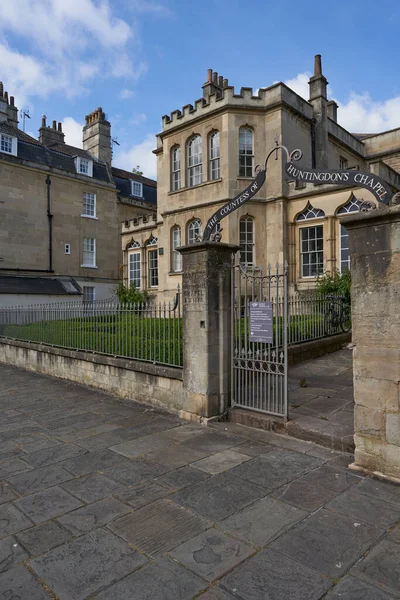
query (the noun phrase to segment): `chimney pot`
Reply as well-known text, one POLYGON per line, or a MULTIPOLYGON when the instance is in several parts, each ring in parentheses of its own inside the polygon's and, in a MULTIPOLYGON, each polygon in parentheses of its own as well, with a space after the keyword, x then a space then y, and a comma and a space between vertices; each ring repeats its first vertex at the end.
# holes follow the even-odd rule
POLYGON ((8 93, 6 90, 4 93, 4 97, 8 103, 8 93))
POLYGON ((15 101, 14 96, 10 96, 10 105, 13 106, 15 105, 15 101))
POLYGON ((321 55, 319 54, 317 55, 315 55, 314 64, 314 76, 318 75, 322 75, 322 68, 321 55))
POLYGON ((3 97, 4 88, 3 83, 4 82, 0 81, 0 97, 3 97))
POLYGON ((223 76, 219 76, 218 79, 218 83, 219 87, 221 87, 222 89, 223 85, 223 76))
POLYGON ((42 127, 46 127, 46 116, 44 115, 42 115, 42 127))
POLYGON ((218 84, 218 74, 219 73, 215 72, 213 74, 213 82, 214 84, 218 84))
POLYGON ((56 120, 53 120, 52 122, 52 126, 53 130, 57 130, 57 125, 56 120))
POLYGON ((223 82, 223 88, 224 88, 228 87, 229 83, 228 85, 228 79, 224 79, 223 82))
POLYGON ((211 83, 212 81, 212 76, 213 72, 212 69, 208 69, 207 74, 207 81, 211 83))
POLYGON ((61 132, 62 134, 62 123, 60 122, 58 122, 58 132, 61 132))

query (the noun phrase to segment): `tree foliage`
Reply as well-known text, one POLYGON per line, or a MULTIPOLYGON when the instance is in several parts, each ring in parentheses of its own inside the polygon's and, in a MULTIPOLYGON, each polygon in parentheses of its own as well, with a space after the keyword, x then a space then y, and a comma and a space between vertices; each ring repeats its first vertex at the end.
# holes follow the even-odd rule
POLYGON ((132 173, 138 175, 143 176, 143 171, 140 170, 140 165, 137 165, 135 169, 134 167, 132 170, 132 173))
POLYGON ((142 291, 136 288, 134 284, 132 284, 128 287, 121 282, 116 287, 114 291, 118 299, 121 304, 133 304, 146 303, 149 299, 147 291, 142 291))
POLYGON ((350 270, 346 269, 341 273, 337 270, 332 274, 329 272, 318 278, 317 283, 317 292, 324 295, 331 294, 344 297, 346 303, 350 304, 351 302, 350 292, 351 286, 351 275, 350 270))

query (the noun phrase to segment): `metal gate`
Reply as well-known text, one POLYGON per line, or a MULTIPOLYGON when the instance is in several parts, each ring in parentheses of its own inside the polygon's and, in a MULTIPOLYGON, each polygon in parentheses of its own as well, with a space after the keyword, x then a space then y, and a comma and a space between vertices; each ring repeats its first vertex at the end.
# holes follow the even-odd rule
POLYGON ((237 264, 232 267, 232 369, 231 377, 232 393, 232 405, 285 418, 287 418, 287 383, 288 371, 287 338, 288 303, 287 298, 287 263, 282 269, 277 264, 274 271, 269 264, 265 274, 261 268, 247 268, 237 264), (250 302, 270 301, 272 307, 273 339, 272 343, 250 341, 250 302))

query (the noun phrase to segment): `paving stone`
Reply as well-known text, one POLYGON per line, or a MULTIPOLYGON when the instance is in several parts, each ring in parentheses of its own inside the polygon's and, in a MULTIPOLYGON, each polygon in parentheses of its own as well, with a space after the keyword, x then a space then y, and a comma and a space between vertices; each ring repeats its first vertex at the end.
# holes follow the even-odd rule
POLYGON ((7 475, 13 475, 28 470, 32 470, 32 467, 19 458, 11 458, 5 461, 0 463, 0 479, 5 479, 7 475))
POLYGON ((125 514, 131 512, 130 507, 113 498, 107 498, 83 507, 59 518, 58 521, 61 525, 70 531, 73 535, 78 536, 84 533, 88 533, 95 528, 100 527, 125 514))
POLYGON ((0 541, 0 573, 10 569, 11 568, 24 561, 29 555, 13 537, 9 537, 0 541))
POLYGON ((137 458, 136 460, 126 461, 118 465, 108 467, 104 469, 105 474, 127 486, 131 486, 146 480, 155 478, 161 475, 167 471, 167 468, 163 466, 143 458, 137 458))
POLYGON ((23 511, 36 524, 40 523, 82 506, 81 502, 60 488, 56 486, 33 494, 15 502, 15 505, 23 511))
POLYGON ((72 476, 60 467, 55 465, 50 465, 50 466, 29 470, 13 476, 7 476, 6 480, 12 488, 16 489, 20 493, 24 495, 33 493, 64 482, 72 479, 72 476))
POLYGON ((225 433, 219 433, 210 431, 183 442, 183 445, 195 450, 209 454, 213 454, 233 447, 243 443, 244 440, 238 436, 225 433))
POLYGON ((118 425, 109 423, 103 423, 103 424, 87 429, 81 430, 71 434, 67 434, 62 438, 64 442, 68 442, 77 443, 79 446, 79 441, 95 436, 113 431, 118 429, 118 425))
POLYGON ((129 504, 134 508, 137 509, 147 505, 157 500, 165 497, 171 495, 172 491, 154 482, 144 482, 117 494, 116 495, 120 500, 129 504))
POLYGON ((232 450, 225 450, 198 461, 192 464, 192 467, 196 468, 213 475, 226 471, 250 459, 249 455, 241 454, 232 450))
POLYGON ((140 509, 109 524, 109 528, 124 539, 150 556, 171 550, 185 541, 208 529, 212 525, 209 521, 190 511, 166 499, 162 499, 140 509))
POLYGON ((32 521, 25 515, 13 504, 10 503, 1 505, 0 512, 0 539, 8 536, 9 535, 32 526, 32 521))
MULTIPOLYGON (((47 437, 42 435, 36 435, 26 438, 22 438, 17 441, 18 444, 24 452, 29 454, 35 452, 41 451, 51 447, 57 446, 62 444, 62 442, 54 438, 47 437)), ((39 466, 38 464, 34 466, 39 466)))
POLYGON ((126 461, 114 453, 108 450, 100 450, 95 452, 90 452, 86 454, 63 462, 62 467, 75 475, 84 475, 93 472, 103 472, 106 468, 113 467, 121 464, 126 461))
POLYGON ((39 558, 32 560, 31 566, 41 579, 63 600, 82 600, 93 594, 98 590, 113 583, 131 573, 146 562, 145 558, 107 530, 97 529, 89 534, 82 536, 55 549, 51 550, 39 558))
POLYGON ((133 428, 142 436, 147 436, 163 432, 172 428, 175 426, 178 427, 180 426, 180 421, 178 417, 161 415, 157 414, 157 416, 153 419, 140 423, 133 428))
POLYGON ((80 447, 69 444, 64 444, 51 447, 29 454, 24 460, 35 468, 47 466, 53 464, 84 454, 86 451, 80 447))
POLYGON ((185 489, 179 492, 173 497, 174 501, 191 508, 200 514, 213 520, 214 521, 221 520, 236 512, 265 495, 265 491, 262 487, 250 482, 243 483, 243 480, 235 476, 230 472, 226 472, 215 476, 198 484, 185 489))
POLYGON ((152 451, 163 449, 173 444, 173 440, 155 434, 142 437, 110 447, 110 450, 130 459, 135 458, 143 454, 146 454, 152 451))
POLYGON ((336 395, 330 398, 322 397, 318 397, 308 401, 305 406, 308 409, 321 416, 327 416, 339 410, 352 402, 347 398, 338 398, 336 395))
POLYGON ((357 576, 359 576, 373 584, 381 587, 386 591, 395 595, 396 598, 400 597, 400 545, 385 539, 373 548, 365 558, 361 561, 352 569, 351 573, 357 576))
POLYGON ((235 447, 234 451, 243 454, 254 457, 260 455, 265 454, 273 450, 274 450, 274 446, 266 443, 262 443, 247 441, 245 443, 235 447))
POLYGON ((21 565, 0 574, 0 596, 1 600, 23 600, 27 599, 32 600, 49 600, 49 595, 42 586, 26 568, 21 565))
POLYGON ((301 565, 287 557, 275 552, 271 549, 267 549, 252 558, 222 579, 221 585, 232 593, 234 597, 243 600, 289 600, 319 600, 332 585, 331 581, 307 567, 301 565))
POLYGON ((174 444, 174 445, 146 454, 146 458, 163 465, 172 470, 200 460, 207 457, 207 454, 193 450, 179 444, 174 444))
POLYGON ((322 460, 298 453, 282 449, 275 449, 274 451, 257 457, 234 468, 231 473, 261 486, 265 489, 265 493, 273 490, 314 468, 322 464, 322 460))
POLYGON ((400 544, 400 525, 399 525, 393 529, 389 535, 388 538, 390 541, 395 542, 400 544))
POLYGON ((118 444, 139 438, 140 436, 136 431, 131 428, 124 429, 120 428, 107 432, 78 440, 76 444, 92 452, 114 446, 118 444))
POLYGON ((386 482, 380 481, 376 479, 367 477, 363 479, 359 485, 358 490, 362 493, 372 497, 396 504, 398 507, 400 504, 400 485, 398 485, 386 482))
POLYGON ((13 500, 17 498, 17 496, 7 484, 0 481, 0 505, 13 500))
POLYGON ((90 503, 125 490, 125 486, 119 482, 117 482, 104 475, 96 473, 93 473, 70 481, 62 485, 61 487, 84 502, 86 503, 90 503))
POLYGON ((189 572, 183 567, 172 560, 167 558, 163 558, 141 569, 136 573, 127 577, 106 590, 95 596, 96 600, 117 600, 134 598, 142 600, 190 600, 206 587, 207 584, 195 575, 189 572))
POLYGON ((248 507, 218 523, 219 528, 249 542, 258 547, 263 546, 283 533, 308 515, 307 512, 268 497, 260 500, 248 507))
POLYGON ((210 477, 208 474, 188 466, 187 466, 168 473, 156 479, 162 484, 176 491, 196 484, 210 477))
POLYGON ((320 510, 301 523, 295 528, 279 537, 272 545, 273 549, 292 558, 298 562, 334 578, 343 575, 384 532, 366 523, 359 523, 354 520, 326 510, 320 510))
POLYGON ((50 521, 48 522, 26 530, 17 534, 16 537, 29 552, 32 555, 40 555, 49 550, 66 542, 71 539, 72 535, 57 523, 58 522, 50 521))
POLYGON ((220 532, 213 528, 206 531, 184 543, 171 552, 171 556, 192 571, 207 581, 212 582, 221 577, 251 555, 255 551, 251 547, 220 532))
POLYGON ((219 586, 215 586, 198 597, 198 600, 234 600, 234 597, 229 594, 221 589, 219 586))
POLYGON ((394 596, 390 596, 383 591, 368 583, 350 576, 347 576, 335 586, 333 590, 326 596, 326 600, 394 600, 394 596))
POLYGON ((360 493, 359 489, 353 487, 331 501, 327 504, 326 508, 350 517, 356 520, 364 521, 381 528, 385 529, 395 524, 400 518, 400 502, 397 506, 380 499, 374 498, 360 493))
POLYGON ((163 434, 164 435, 175 440, 175 441, 182 442, 192 439, 195 436, 206 433, 206 428, 201 425, 193 423, 187 423, 187 424, 176 427, 164 431, 163 434))

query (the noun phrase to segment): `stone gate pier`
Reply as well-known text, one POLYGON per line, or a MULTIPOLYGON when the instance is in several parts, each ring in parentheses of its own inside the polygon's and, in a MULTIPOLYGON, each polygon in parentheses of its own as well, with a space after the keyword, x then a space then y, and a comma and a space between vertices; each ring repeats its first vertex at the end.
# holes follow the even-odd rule
POLYGON ((355 444, 355 459, 354 468, 361 468, 400 481, 400 291, 400 206, 394 206, 343 218, 343 223, 349 231, 352 281, 352 306, 354 357, 355 444))

